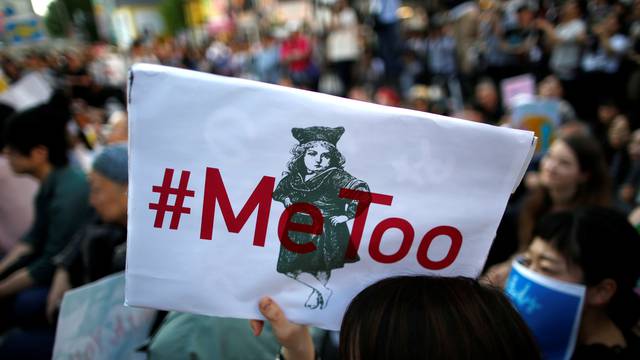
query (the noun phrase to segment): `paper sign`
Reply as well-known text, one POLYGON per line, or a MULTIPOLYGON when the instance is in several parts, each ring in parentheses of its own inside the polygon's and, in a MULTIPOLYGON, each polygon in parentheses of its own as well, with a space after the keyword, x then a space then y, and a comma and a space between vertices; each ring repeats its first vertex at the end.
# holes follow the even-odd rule
POLYGON ((42 74, 38 73, 31 73, 25 76, 24 76, 17 82, 9 87, 9 89, 1 93, 0 94, 0 102, 10 106, 16 111, 20 111, 47 102, 51 96, 52 90, 49 84, 42 74))
POLYGON ((70 291, 65 294, 61 307, 58 321, 54 348, 53 359, 90 359, 94 360, 103 359, 135 359, 141 357, 134 351, 145 342, 155 316, 155 311, 143 309, 128 308, 123 305, 124 299, 124 274, 120 273, 70 291))
POLYGON ((6 19, 4 23, 4 36, 11 45, 19 45, 32 44, 44 40, 45 36, 42 23, 39 17, 31 15, 27 15, 25 16, 13 16, 6 19))
POLYGON ((543 358, 549 360, 568 360, 572 356, 579 328, 585 291, 584 286, 553 279, 530 270, 515 261, 511 273, 506 283, 505 291, 510 297, 523 318, 532 331, 543 354, 543 358))
POLYGON ((560 113, 559 102, 552 100, 535 100, 535 101, 519 104, 514 108, 512 116, 512 127, 526 130, 533 131, 538 139, 536 149, 536 153, 546 152, 554 138, 555 129, 559 126, 561 120, 560 113))
POLYGON ((519 102, 532 98, 535 94, 536 85, 534 76, 530 74, 525 74, 518 76, 509 78, 502 80, 500 84, 503 106, 510 109, 514 108, 519 102))
POLYGON ((129 92, 130 148, 129 215, 126 297, 128 305, 240 318, 261 318, 256 304, 263 295, 274 297, 292 321, 338 330, 346 306, 362 288, 380 279, 400 274, 477 275, 482 267, 509 196, 517 182, 534 140, 531 132, 502 128, 250 81, 146 64, 133 66, 129 92))

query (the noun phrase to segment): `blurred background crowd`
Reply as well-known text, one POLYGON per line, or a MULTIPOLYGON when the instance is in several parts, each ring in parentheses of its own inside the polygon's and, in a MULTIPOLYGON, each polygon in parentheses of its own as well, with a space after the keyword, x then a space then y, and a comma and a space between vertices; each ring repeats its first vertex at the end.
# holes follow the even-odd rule
MULTIPOLYGON (((0 158, 0 267, 0 316, 20 304, 27 314, 42 305, 51 321, 65 291, 123 268, 126 233, 126 157, 127 125, 126 102, 127 70, 134 63, 150 63, 260 81, 499 126, 521 127, 515 116, 517 107, 505 84, 524 75, 528 101, 550 101, 556 105, 552 131, 540 146, 523 182, 511 198, 487 262, 487 276, 496 281, 504 280, 504 263, 530 246, 536 223, 547 214, 589 206, 607 206, 627 216, 629 223, 640 230, 640 0, 429 0, 425 1, 375 0, 92 0, 18 1, 1 0, 3 30, 0 51, 0 147, 6 147, 0 158), (60 234, 38 221, 66 209, 68 218, 56 218, 60 234), (96 215, 77 214, 91 203, 96 215), (99 238, 107 248, 80 246, 94 243, 99 238), (38 290, 21 299, 25 289, 38 290), (54 152, 64 153, 57 161, 51 157, 54 152), (44 156, 33 149, 46 149, 44 156)), ((35 341, 18 337, 12 350, 18 354, 35 341)), ((0 332, 14 328, 24 319, 0 320, 0 332)), ((51 328, 41 338, 45 355, 51 351, 51 328)), ((178 314, 170 314, 163 325, 182 326, 178 314)), ((205 326, 206 319, 195 317, 190 326, 205 326)))

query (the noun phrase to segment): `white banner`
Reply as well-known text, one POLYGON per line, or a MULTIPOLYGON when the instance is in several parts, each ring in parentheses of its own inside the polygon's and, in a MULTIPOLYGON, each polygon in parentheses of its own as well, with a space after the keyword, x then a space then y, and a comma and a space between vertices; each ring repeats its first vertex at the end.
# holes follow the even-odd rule
POLYGON ((144 64, 132 68, 129 93, 130 143, 129 232, 125 301, 129 305, 241 318, 261 318, 256 303, 265 294, 275 298, 292 321, 338 330, 346 306, 359 291, 376 280, 400 274, 424 274, 477 276, 482 267, 510 193, 517 186, 533 151, 534 133, 491 126, 260 83, 144 64))

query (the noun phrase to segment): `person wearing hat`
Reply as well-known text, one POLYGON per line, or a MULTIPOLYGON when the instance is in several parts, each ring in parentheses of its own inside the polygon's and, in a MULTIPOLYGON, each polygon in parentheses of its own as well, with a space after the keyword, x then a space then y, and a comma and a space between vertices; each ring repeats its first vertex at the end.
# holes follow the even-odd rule
POLYGON ((52 265, 56 267, 52 285, 46 298, 46 315, 52 324, 29 328, 24 328, 20 331, 12 331, 7 335, 0 346, 0 353, 10 359, 34 358, 41 359, 51 358, 55 336, 55 318, 64 293, 70 289, 99 279, 107 275, 124 269, 125 257, 124 247, 126 239, 128 165, 126 144, 108 145, 95 159, 89 177, 90 189, 89 200, 97 215, 73 236, 71 240, 62 251, 51 259, 52 265))
MULTIPOLYGON (((273 194, 273 198, 288 207, 297 203, 306 203, 315 206, 323 214, 322 231, 319 235, 292 231, 288 234, 291 241, 298 244, 313 243, 316 249, 310 253, 301 254, 288 250, 285 246, 281 246, 277 266, 277 271, 311 288, 311 292, 304 306, 311 309, 325 309, 333 291, 327 286, 332 270, 343 267, 346 262, 354 262, 359 260, 345 258, 350 235, 346 222, 355 217, 357 202, 338 197, 342 188, 369 192, 368 184, 356 178, 344 170, 345 159, 335 145, 346 130, 342 127, 333 128, 316 126, 305 128, 292 128, 292 135, 299 142, 292 150, 293 157, 288 163, 285 171, 273 194)), ((308 224, 311 220, 307 214, 296 213, 290 218, 293 223, 308 224)))
POLYGON ((99 279, 110 274, 124 270, 125 264, 126 231, 127 219, 128 163, 128 152, 125 144, 114 144, 106 147, 95 159, 89 176, 90 188, 90 203, 97 213, 92 222, 86 225, 73 239, 64 250, 52 259, 53 263, 57 266, 52 287, 49 293, 47 304, 47 315, 49 319, 53 320, 65 291, 99 279))

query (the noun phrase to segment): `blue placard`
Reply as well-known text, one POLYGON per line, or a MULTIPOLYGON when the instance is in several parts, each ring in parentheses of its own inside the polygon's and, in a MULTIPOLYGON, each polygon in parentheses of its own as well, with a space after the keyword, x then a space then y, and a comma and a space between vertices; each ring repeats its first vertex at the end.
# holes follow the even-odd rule
POLYGON ((529 327, 532 331, 543 354, 544 359, 557 360, 570 359, 574 349, 579 326, 585 290, 584 286, 557 280, 533 272, 515 261, 506 284, 505 290, 529 327))

